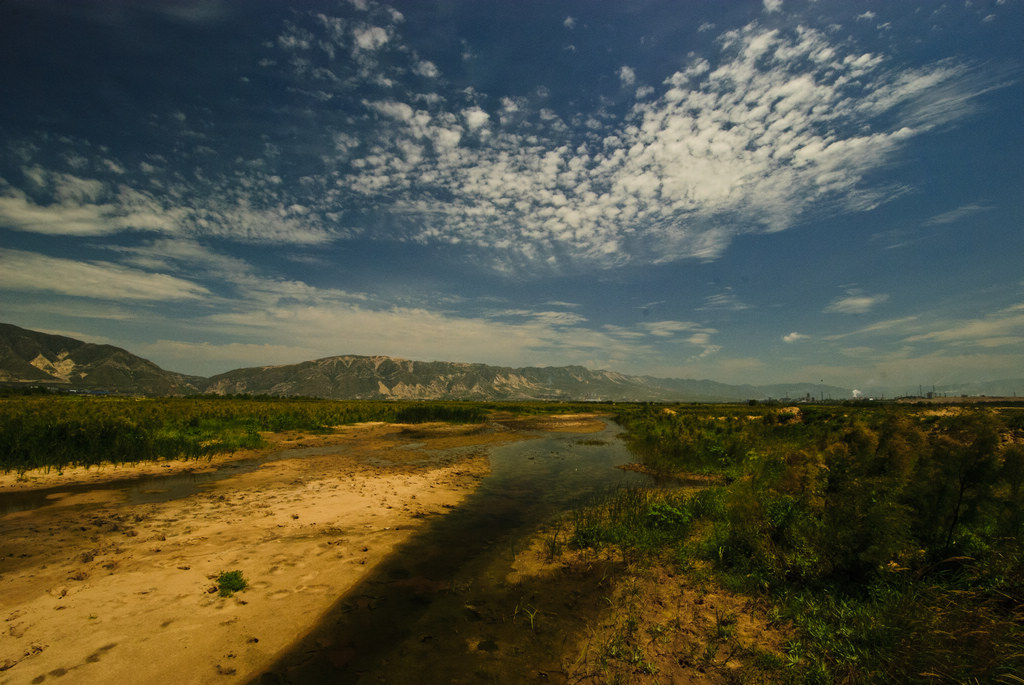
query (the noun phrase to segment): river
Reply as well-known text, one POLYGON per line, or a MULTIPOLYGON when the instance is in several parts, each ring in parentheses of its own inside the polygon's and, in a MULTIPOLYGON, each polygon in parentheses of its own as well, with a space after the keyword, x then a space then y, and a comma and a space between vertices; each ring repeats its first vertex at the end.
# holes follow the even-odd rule
POLYGON ((648 476, 615 468, 632 460, 613 423, 599 434, 546 433, 532 439, 491 448, 491 472, 474 494, 456 509, 434 521, 338 602, 318 628, 256 681, 262 683, 401 683, 558 681, 565 631, 581 627, 595 603, 578 595, 589 585, 602 582, 599 575, 588 580, 554 577, 534 582, 509 581, 514 562, 540 526, 599 493, 649 482, 648 476))

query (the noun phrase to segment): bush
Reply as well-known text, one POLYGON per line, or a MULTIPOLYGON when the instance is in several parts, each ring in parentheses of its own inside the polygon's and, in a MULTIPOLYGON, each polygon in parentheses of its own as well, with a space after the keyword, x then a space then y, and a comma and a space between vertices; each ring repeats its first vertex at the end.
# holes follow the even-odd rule
POLYGON ((790 651, 794 681, 804 682, 1012 682, 1024 673, 1024 625, 1019 621, 1024 592, 1024 449, 1020 445, 1020 415, 980 408, 964 408, 945 416, 926 415, 916 408, 839 406, 802 407, 799 414, 776 415, 746 406, 739 417, 729 407, 626 407, 619 416, 634 454, 655 471, 718 471, 727 483, 686 497, 673 492, 620 494, 590 515, 578 515, 574 545, 616 544, 624 554, 656 558, 669 550, 684 568, 711 568, 726 588, 757 594, 775 603, 779 617, 790 619, 797 628, 790 651))

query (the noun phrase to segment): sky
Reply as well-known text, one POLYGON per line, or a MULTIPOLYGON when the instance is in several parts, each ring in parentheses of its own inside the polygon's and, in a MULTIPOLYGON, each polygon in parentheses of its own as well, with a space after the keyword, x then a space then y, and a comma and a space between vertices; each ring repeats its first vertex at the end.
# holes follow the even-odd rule
POLYGON ((169 370, 207 376, 240 367, 284 364, 346 353, 519 366, 580 365, 635 374, 737 383, 818 382, 852 388, 893 390, 1024 376, 1024 0, 917 1, 787 0, 404 0, 0 0, 0 322, 126 348, 169 370))

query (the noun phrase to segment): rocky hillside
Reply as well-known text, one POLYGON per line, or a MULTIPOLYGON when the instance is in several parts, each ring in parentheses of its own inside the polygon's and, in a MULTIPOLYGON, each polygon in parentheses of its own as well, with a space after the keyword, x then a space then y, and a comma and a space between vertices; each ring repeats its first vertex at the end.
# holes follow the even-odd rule
POLYGON ((118 347, 88 343, 73 338, 32 331, 7 324, 0 324, 0 381, 9 384, 43 385, 77 390, 152 395, 178 395, 199 392, 205 383, 205 379, 165 371, 155 364, 118 347))
POLYGON ((580 366, 512 368, 469 363, 414 361, 381 356, 337 356, 290 365, 241 368, 208 379, 165 371, 151 362, 114 346, 92 344, 66 337, 32 331, 0 323, 0 382, 144 395, 180 395, 198 393, 304 396, 339 399, 573 400, 678 401, 741 401, 749 399, 814 396, 849 397, 851 392, 842 388, 808 384, 767 386, 731 385, 705 380, 662 379, 645 376, 632 376, 610 371, 593 371, 580 366))
POLYGON ((470 400, 569 399, 596 399, 650 396, 650 391, 640 379, 609 372, 592 372, 582 367, 514 368, 452 362, 422 362, 379 356, 359 356, 345 355, 285 366, 238 369, 209 379, 208 392, 315 396, 320 397, 366 399, 466 399, 470 400))
POLYGON ((244 394, 299 395, 343 399, 427 399, 516 400, 737 401, 787 396, 800 397, 809 392, 816 397, 822 392, 835 397, 849 397, 849 391, 841 388, 803 384, 764 387, 728 385, 716 382, 631 376, 609 371, 593 371, 580 366, 511 368, 468 363, 415 361, 379 356, 361 356, 345 355, 288 365, 238 369, 208 379, 207 392, 222 394, 244 394))

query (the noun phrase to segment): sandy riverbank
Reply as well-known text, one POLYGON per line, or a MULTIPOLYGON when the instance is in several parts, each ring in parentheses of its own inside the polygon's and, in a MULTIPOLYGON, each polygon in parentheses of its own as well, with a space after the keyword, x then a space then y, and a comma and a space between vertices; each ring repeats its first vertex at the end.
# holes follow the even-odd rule
MULTIPOLYGON (((159 504, 127 504, 120 492, 108 488, 54 499, 51 506, 0 516, 0 683, 239 682, 257 675, 281 652, 306 633, 339 597, 417 530, 428 517, 442 515, 472 492, 488 470, 487 445, 525 437, 515 430, 373 424, 346 428, 331 436, 275 436, 276 448, 345 444, 345 453, 269 462, 252 472, 221 480, 196 495, 159 504), (241 569, 250 587, 230 598, 212 591, 219 572, 241 569)), ((216 463, 179 462, 115 468, 27 474, 20 482, 14 474, 0 477, 0 492, 85 482, 96 483, 132 475, 217 467, 216 463)))

